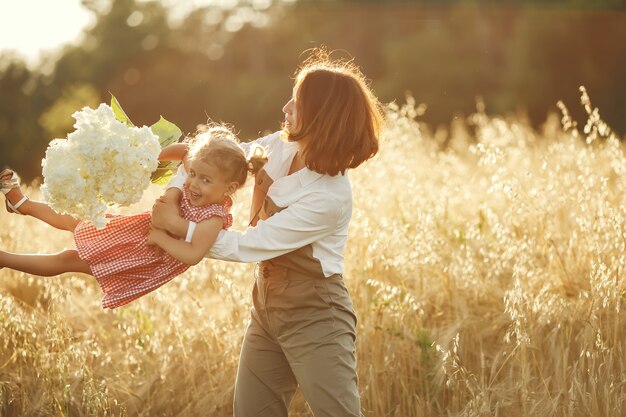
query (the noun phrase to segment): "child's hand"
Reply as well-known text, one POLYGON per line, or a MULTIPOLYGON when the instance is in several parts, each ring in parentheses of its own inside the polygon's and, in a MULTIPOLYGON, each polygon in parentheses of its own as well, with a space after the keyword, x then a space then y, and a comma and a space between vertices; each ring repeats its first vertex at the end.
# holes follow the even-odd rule
POLYGON ((159 239, 160 241, 163 237, 167 237, 167 233, 163 230, 161 229, 151 228, 147 236, 147 243, 151 245, 158 245, 159 239))
POLYGON ((168 220, 180 217, 179 208, 173 204, 169 204, 161 198, 156 200, 153 206, 152 211, 152 226, 156 228, 166 229, 168 225, 168 220))

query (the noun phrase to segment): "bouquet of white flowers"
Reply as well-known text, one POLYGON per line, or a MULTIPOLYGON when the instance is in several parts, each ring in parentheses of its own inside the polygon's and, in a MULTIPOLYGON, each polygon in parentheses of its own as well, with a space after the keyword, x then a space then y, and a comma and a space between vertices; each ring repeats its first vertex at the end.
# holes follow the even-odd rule
POLYGON ((73 114, 75 131, 69 134, 66 139, 55 139, 50 143, 42 162, 44 182, 41 188, 43 196, 50 206, 58 212, 68 214, 80 219, 89 221, 100 229, 107 224, 106 213, 108 208, 115 205, 125 206, 138 202, 158 167, 158 156, 162 146, 176 141, 181 134, 178 128, 163 118, 151 127, 134 127, 113 96, 111 106, 102 103, 96 110, 86 107, 73 114))

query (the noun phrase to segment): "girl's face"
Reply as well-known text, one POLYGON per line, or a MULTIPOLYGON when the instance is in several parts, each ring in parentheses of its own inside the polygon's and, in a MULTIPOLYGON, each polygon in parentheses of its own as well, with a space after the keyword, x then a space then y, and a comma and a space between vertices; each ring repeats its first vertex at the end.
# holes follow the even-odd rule
POLYGON ((233 193, 237 188, 237 183, 226 180, 218 168, 213 164, 200 160, 191 160, 188 176, 185 185, 188 189, 191 206, 202 206, 212 204, 223 204, 226 197, 233 193))
POLYGON ((298 121, 297 116, 297 109, 296 102, 297 92, 295 87, 293 91, 292 98, 283 106, 282 110, 285 115, 284 122, 285 129, 291 134, 295 134, 297 131, 297 125, 298 121))

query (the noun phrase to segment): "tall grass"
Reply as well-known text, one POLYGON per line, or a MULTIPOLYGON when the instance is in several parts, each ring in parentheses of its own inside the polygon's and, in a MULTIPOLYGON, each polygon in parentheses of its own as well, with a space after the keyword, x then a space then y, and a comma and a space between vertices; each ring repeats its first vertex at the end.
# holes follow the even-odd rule
MULTIPOLYGON (((453 123, 450 130, 431 132, 416 120, 421 110, 410 98, 404 106, 392 106, 379 156, 351 174, 355 204, 346 259, 346 279, 358 314, 358 367, 363 410, 365 416, 621 416, 626 408, 626 343, 624 303, 626 299, 626 159, 622 145, 591 106, 585 92, 582 97, 591 121, 579 132, 563 106, 563 124, 553 115, 538 132, 522 118, 487 117, 479 102, 478 111, 468 119, 453 123)), ((72 273, 58 278, 38 278, 0 269, 0 415, 120 416, 125 415, 227 416, 232 413, 231 400, 239 349, 249 313, 253 266, 207 260, 162 288, 120 310, 102 311, 99 291, 92 278, 72 273)), ((1 249, 22 252, 52 252, 73 244, 70 234, 52 230, 35 220, 1 212, 1 249)), ((235 208, 236 228, 244 228, 249 188, 240 193, 235 208)), ((142 202, 124 212, 147 209, 161 190, 151 187, 142 202)), ((299 393, 291 406, 292 416, 311 416, 299 393)), ((39 196, 37 183, 27 190, 33 198, 39 196)))

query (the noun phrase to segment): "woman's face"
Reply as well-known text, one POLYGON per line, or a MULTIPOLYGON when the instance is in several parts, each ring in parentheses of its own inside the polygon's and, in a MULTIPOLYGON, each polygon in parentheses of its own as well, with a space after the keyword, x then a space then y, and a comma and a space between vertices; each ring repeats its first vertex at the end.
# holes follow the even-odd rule
POLYGON ((284 120, 284 125, 286 130, 291 134, 297 133, 297 125, 298 121, 297 116, 296 95, 297 96, 295 88, 293 92, 292 97, 284 106, 282 110, 285 115, 284 120))

